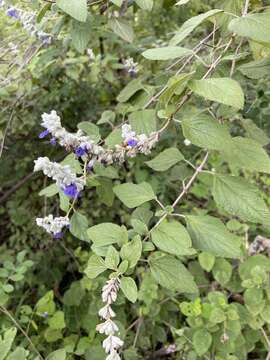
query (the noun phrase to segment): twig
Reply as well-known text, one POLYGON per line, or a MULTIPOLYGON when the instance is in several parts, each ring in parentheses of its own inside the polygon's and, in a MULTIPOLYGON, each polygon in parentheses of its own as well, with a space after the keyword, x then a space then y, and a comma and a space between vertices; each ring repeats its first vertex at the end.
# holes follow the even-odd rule
POLYGON ((9 318, 17 328, 18 328, 28 341, 31 346, 40 359, 44 359, 35 346, 30 338, 20 325, 16 320, 9 312, 5 307, 1 306, 0 307, 0 311, 5 314, 5 315, 9 317, 9 318))

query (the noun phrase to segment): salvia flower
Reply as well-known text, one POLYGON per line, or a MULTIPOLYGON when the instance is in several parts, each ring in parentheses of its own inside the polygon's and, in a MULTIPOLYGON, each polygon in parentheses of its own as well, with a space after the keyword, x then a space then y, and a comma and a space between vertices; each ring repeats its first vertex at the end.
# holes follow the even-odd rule
POLYGON ((138 152, 139 153, 142 153, 146 155, 148 155, 151 151, 151 149, 155 146, 159 139, 159 133, 157 132, 153 132, 148 136, 144 134, 137 135, 135 131, 134 132, 129 124, 124 124, 122 127, 122 136, 124 143, 127 147, 127 156, 132 157, 136 156, 138 152))
POLYGON ((138 63, 134 62, 134 59, 131 57, 130 57, 124 60, 124 67, 125 69, 129 74, 133 76, 136 75, 139 69, 138 68, 138 63))
POLYGON ((14 7, 10 8, 6 11, 6 13, 7 15, 16 19, 20 19, 20 14, 19 10, 14 7))
POLYGON ((5 1, 1 0, 0 1, 0 9, 2 9, 6 11, 6 15, 20 22, 23 28, 27 31, 29 35, 36 38, 41 41, 43 45, 49 44, 51 43, 53 38, 52 35, 45 32, 37 28, 36 19, 36 14, 32 12, 25 11, 19 8, 15 7, 10 7, 6 5, 5 1))
POLYGON ((119 348, 123 346, 123 341, 119 337, 114 335, 120 331, 118 327, 112 319, 112 318, 116 316, 110 305, 115 302, 117 298, 117 294, 119 290, 120 286, 120 281, 117 277, 112 279, 108 280, 102 289, 102 301, 107 304, 99 310, 99 316, 106 321, 97 325, 96 330, 101 334, 107 335, 107 338, 103 342, 103 347, 108 355, 105 360, 119 360, 120 357, 117 351, 119 348))
POLYGON ((106 358, 106 360, 121 360, 121 359, 118 353, 116 353, 118 352, 113 350, 106 358))
POLYGON ((55 238, 59 238, 62 237, 62 229, 65 227, 69 226, 70 223, 68 218, 66 217, 55 217, 51 214, 46 217, 42 218, 37 218, 36 221, 37 225, 43 228, 49 233, 53 234, 55 238))
POLYGON ((63 189, 64 194, 69 197, 73 198, 77 198, 80 192, 78 190, 77 185, 72 183, 72 184, 65 186, 63 189))
POLYGON ((44 174, 49 177, 56 181, 56 184, 63 190, 69 192, 72 196, 76 191, 76 194, 83 190, 85 183, 85 178, 77 178, 76 174, 74 173, 69 165, 62 165, 55 162, 51 162, 48 157, 40 157, 35 161, 34 172, 39 171, 43 171, 44 174), (70 186, 70 188, 66 188, 70 186))

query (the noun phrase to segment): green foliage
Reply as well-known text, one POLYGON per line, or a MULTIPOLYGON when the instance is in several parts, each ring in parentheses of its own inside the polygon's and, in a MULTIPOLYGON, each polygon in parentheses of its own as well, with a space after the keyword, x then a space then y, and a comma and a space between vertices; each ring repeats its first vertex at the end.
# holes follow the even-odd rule
POLYGON ((268 2, 251 1, 139 0, 82 0, 30 1, 7 1, 4 9, 0 6, 1 33, 0 80, 1 87, 0 148, 1 167, 0 178, 0 330, 0 360, 103 360, 108 356, 102 347, 105 334, 95 328, 100 322, 100 309, 109 304, 115 314, 116 335, 125 342, 118 352, 123 360, 156 359, 207 359, 226 360, 265 359, 269 354, 270 324, 269 197, 269 129, 270 12, 268 2), (66 131, 87 136, 108 155, 99 162, 99 153, 91 149, 81 156, 76 155, 76 146, 49 146, 50 134, 41 141, 40 114, 56 110, 66 131), (44 156, 69 167, 86 185, 75 200, 65 195, 64 189, 39 173, 32 173, 34 159, 44 156), (35 224, 35 218, 49 215, 69 217, 70 225, 62 229, 63 238, 56 239, 35 224), (35 31, 30 34, 22 20, 5 14, 11 5, 36 16, 35 31), (133 147, 126 142, 121 129, 123 124, 130 125, 140 142, 133 147), (113 282, 118 296, 106 303, 104 294, 113 282), (45 33, 52 35, 51 41, 41 41, 45 33))

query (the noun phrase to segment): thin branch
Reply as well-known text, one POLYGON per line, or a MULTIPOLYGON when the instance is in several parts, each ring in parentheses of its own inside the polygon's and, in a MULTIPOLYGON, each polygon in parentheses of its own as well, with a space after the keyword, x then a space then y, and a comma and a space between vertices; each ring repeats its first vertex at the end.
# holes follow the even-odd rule
POLYGON ((16 320, 5 307, 1 306, 0 307, 0 311, 4 314, 9 317, 9 318, 17 328, 18 328, 28 341, 31 346, 40 359, 44 360, 44 359, 37 349, 28 335, 23 329, 20 325, 16 320))

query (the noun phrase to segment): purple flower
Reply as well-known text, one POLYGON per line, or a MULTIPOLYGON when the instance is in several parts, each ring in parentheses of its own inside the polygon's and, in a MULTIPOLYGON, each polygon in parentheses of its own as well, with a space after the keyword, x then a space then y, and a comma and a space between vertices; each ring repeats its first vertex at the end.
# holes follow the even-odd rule
POLYGON ((78 197, 79 193, 77 189, 77 188, 76 184, 71 184, 67 186, 63 189, 65 195, 69 197, 74 198, 78 197))
POLYGON ((133 147, 135 147, 137 144, 138 143, 137 140, 133 139, 131 139, 127 141, 128 146, 133 147))
POLYGON ((86 148, 85 147, 81 147, 81 146, 77 148, 76 147, 75 152, 76 156, 79 157, 83 156, 86 152, 86 148))
POLYGON ((63 236, 63 232, 58 232, 54 234, 54 239, 61 239, 63 236))
POLYGON ((39 138, 42 139, 48 135, 50 133, 49 130, 46 129, 46 130, 42 132, 39 134, 39 138))
POLYGON ((14 18, 19 19, 20 17, 19 11, 15 8, 13 7, 14 8, 9 8, 6 13, 7 15, 14 18))
POLYGON ((55 138, 53 138, 55 137, 51 138, 50 143, 51 145, 55 146, 57 143, 55 138))

